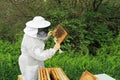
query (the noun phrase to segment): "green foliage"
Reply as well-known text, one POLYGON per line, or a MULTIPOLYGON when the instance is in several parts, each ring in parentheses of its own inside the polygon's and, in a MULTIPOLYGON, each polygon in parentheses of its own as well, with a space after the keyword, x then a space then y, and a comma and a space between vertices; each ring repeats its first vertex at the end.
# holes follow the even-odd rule
POLYGON ((79 19, 72 19, 68 21, 65 21, 62 23, 63 25, 66 29, 68 33, 67 39, 64 41, 65 43, 71 45, 71 48, 67 48, 69 49, 73 49, 74 47, 74 50, 79 51, 81 51, 81 49, 84 53, 84 50, 83 50, 85 47, 86 46, 89 44, 89 41, 85 40, 85 35, 84 35, 86 32, 84 28, 85 28, 86 24, 82 23, 79 19))
MULTIPOLYGON (((82 55, 84 54, 79 54, 82 53, 77 51, 77 53, 74 49, 70 48, 70 45, 65 44, 67 43, 62 44, 63 52, 62 54, 57 53, 57 54, 50 59, 49 58, 46 62, 45 60, 45 66, 48 67, 61 67, 65 72, 68 77, 72 80, 79 80, 80 77, 83 71, 84 72, 86 70, 90 71, 91 73, 96 74, 105 73, 111 76, 117 80, 119 80, 119 73, 120 75, 119 69, 120 63, 119 65, 120 57, 120 49, 119 41, 120 43, 120 38, 119 35, 116 39, 115 38, 111 44, 103 44, 99 50, 98 51, 96 56, 92 56, 88 54, 82 55), (71 49, 68 49, 69 48, 71 49), (106 53, 108 54, 105 54, 106 53)), ((1 74, 0 80, 6 80, 13 79, 17 79, 17 75, 21 74, 20 73, 18 63, 18 58, 20 54, 20 47, 21 41, 22 39, 20 35, 20 37, 16 43, 11 43, 7 41, 4 41, 0 40, 0 45, 3 45, 1 46, 0 47, 0 76, 1 74)), ((51 43, 48 42, 48 47, 46 48, 51 47, 51 43)), ((83 48, 86 49, 82 51, 87 51, 87 48, 83 48)), ((89 53, 88 51, 87 53, 89 53)))
POLYGON ((0 49, 0 76, 1 74, 0 80, 4 80, 17 79, 17 75, 19 75, 15 73, 21 73, 19 72, 18 63, 18 56, 20 53, 20 42, 18 42, 22 40, 19 40, 17 43, 13 44, 9 43, 11 42, 5 41, 0 40, 0 46, 1 44, 0 49))
MULTIPOLYGON (((120 40, 119 35, 117 38, 112 41, 114 42, 109 45, 104 44, 103 43, 102 48, 99 49, 96 56, 92 56, 88 54, 82 55, 84 54, 79 54, 82 52, 77 52, 73 50, 75 49, 68 49, 70 46, 65 43, 63 44, 66 44, 61 46, 65 48, 62 50, 65 51, 61 54, 58 53, 50 59, 46 61, 45 62, 45 66, 48 67, 61 67, 65 72, 68 77, 72 80, 79 80, 80 77, 83 71, 84 72, 86 70, 90 71, 91 73, 96 74, 105 73, 113 77, 117 80, 119 80, 119 73, 120 75, 119 69, 120 63, 119 65, 120 57, 119 53, 120 51, 120 46, 119 44, 120 40), (104 53, 108 53, 108 50, 111 53, 107 54, 104 53), (63 50, 65 49, 67 49, 67 50, 63 50), (113 53, 114 52, 116 53, 113 53)), ((20 54, 20 48, 21 40, 22 40, 20 35, 20 37, 16 43, 11 43, 7 41, 4 41, 0 40, 0 45, 3 45, 1 46, 0 47, 0 66, 0 76, 1 74, 0 80, 6 80, 13 79, 17 79, 17 75, 21 74, 20 73, 18 63, 18 58, 20 54)), ((48 42, 48 46, 50 47, 51 43, 48 42)), ((87 48, 83 48, 86 50, 87 52, 87 48)))
POLYGON ((117 80, 119 80, 119 71, 118 71, 119 69, 118 68, 120 65, 118 61, 120 61, 119 56, 108 56, 110 55, 106 56, 102 55, 97 56, 83 55, 76 55, 75 52, 64 52, 63 54, 59 54, 59 53, 51 59, 47 60, 46 63, 46 67, 60 67, 64 70, 66 74, 70 79, 71 80, 79 80, 80 77, 83 71, 84 72, 86 70, 90 71, 91 73, 96 74, 105 73, 113 77, 117 80), (116 61, 118 62, 117 66, 115 62, 116 61))
POLYGON ((97 49, 100 48, 102 43, 110 43, 111 39, 113 38, 113 34, 114 34, 109 28, 108 26, 109 24, 105 22, 105 21, 100 18, 102 15, 100 13, 94 12, 88 12, 90 13, 86 14, 86 17, 85 22, 87 26, 85 26, 86 33, 84 34, 85 36, 85 40, 88 40, 89 41, 88 48, 90 51, 90 53, 95 54, 96 54, 97 49))
POLYGON ((19 75, 15 73, 19 73, 18 63, 17 62, 18 58, 17 54, 15 57, 15 55, 13 56, 10 54, 0 54, 1 55, 0 58, 1 61, 0 62, 1 66, 0 64, 0 72, 1 70, 0 75, 1 75, 0 80, 4 80, 17 79, 17 75, 19 75))
MULTIPOLYGON (((57 24, 61 23, 68 33, 68 35, 65 39, 61 45, 61 49, 65 52, 62 54, 57 54, 52 58, 48 60, 45 62, 46 67, 59 67, 63 68, 63 69, 67 75, 71 80, 79 80, 80 76, 81 75, 83 71, 88 70, 94 74, 105 73, 113 77, 117 80, 119 80, 120 79, 119 74, 120 74, 119 69, 120 63, 120 48, 119 44, 120 40, 120 19, 119 21, 120 13, 120 6, 117 0, 104 0, 100 5, 97 11, 93 11, 93 1, 95 0, 71 0, 61 1, 60 3, 56 0, 47 0, 47 2, 45 2, 37 0, 33 1, 34 0, 28 1, 15 1, 12 0, 8 1, 0 1, 0 10, 1 8, 0 15, 0 46, 0 76, 1 74, 0 80, 12 80, 17 79, 17 75, 20 74, 18 64, 18 58, 20 54, 20 47, 23 33, 22 33, 24 28, 27 21, 32 19, 35 15, 40 15, 44 17, 52 23, 50 29, 51 27, 51 31, 57 24), (93 54, 95 56, 93 56, 89 54, 93 54)), ((46 48, 49 48, 54 45, 53 38, 49 38, 49 39, 46 43, 46 48)))
POLYGON ((120 35, 118 35, 116 39, 112 40, 112 42, 108 44, 106 43, 102 44, 102 47, 98 50, 98 54, 101 54, 99 55, 106 53, 107 56, 108 54, 112 56, 120 56, 120 51, 119 53, 120 47, 119 43, 120 45, 120 35))

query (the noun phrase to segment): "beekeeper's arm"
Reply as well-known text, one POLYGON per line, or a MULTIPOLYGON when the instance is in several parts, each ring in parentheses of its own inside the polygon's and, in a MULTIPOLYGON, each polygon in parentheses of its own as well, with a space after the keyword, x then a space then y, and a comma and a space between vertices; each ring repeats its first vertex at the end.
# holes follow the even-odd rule
POLYGON ((33 52, 35 53, 31 53, 31 56, 38 60, 43 61, 47 60, 47 59, 52 57, 60 47, 60 46, 61 45, 56 43, 54 47, 55 48, 51 48, 46 50, 42 50, 39 48, 34 48, 33 52))

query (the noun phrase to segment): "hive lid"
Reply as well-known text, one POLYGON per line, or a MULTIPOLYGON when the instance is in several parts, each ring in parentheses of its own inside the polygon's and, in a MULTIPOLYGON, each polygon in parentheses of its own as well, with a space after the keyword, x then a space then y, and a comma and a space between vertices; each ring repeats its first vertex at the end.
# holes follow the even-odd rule
POLYGON ((95 75, 99 80, 115 80, 115 79, 104 73, 103 74, 99 74, 95 75))

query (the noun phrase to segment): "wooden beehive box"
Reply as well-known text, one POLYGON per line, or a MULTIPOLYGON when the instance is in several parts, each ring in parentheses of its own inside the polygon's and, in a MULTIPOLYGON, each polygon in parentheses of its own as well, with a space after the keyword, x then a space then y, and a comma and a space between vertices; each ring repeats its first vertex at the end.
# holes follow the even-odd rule
POLYGON ((53 30, 52 35, 56 38, 57 42, 57 43, 61 44, 63 40, 64 40, 68 33, 66 31, 59 23, 56 28, 53 30))
POLYGON ((88 71, 86 69, 85 73, 84 71, 80 78, 80 80, 98 80, 98 78, 88 71))
POLYGON ((38 80, 70 80, 66 75, 62 69, 60 68, 39 68, 38 73, 38 80))

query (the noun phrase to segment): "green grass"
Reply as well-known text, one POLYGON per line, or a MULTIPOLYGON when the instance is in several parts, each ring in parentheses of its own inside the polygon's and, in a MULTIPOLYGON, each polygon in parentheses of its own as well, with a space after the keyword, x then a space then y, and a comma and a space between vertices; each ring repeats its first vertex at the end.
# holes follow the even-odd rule
POLYGON ((17 75, 20 74, 18 63, 18 57, 20 53, 20 44, 19 40, 18 42, 13 44, 7 41, 1 41, 0 39, 0 46, 1 44, 0 49, 0 80, 17 80, 17 75))
MULTIPOLYGON (((120 80, 119 73, 120 75, 120 56, 118 55, 105 54, 106 50, 107 47, 103 47, 105 48, 101 48, 99 52, 100 53, 95 56, 92 56, 87 54, 85 55, 80 54, 79 52, 75 52, 70 50, 71 51, 65 51, 64 53, 60 54, 58 53, 50 59, 46 61, 45 62, 45 66, 48 67, 61 67, 69 78, 71 79, 69 80, 79 80, 80 77, 83 71, 87 70, 94 74, 98 74, 105 73, 109 75, 117 80, 120 80)), ((4 42, 0 41, 0 45, 3 45, 1 46, 0 47, 0 80, 17 80, 17 75, 21 74, 20 73, 18 63, 18 58, 20 54, 20 41, 16 43, 12 44, 8 42, 4 42)), ((116 45, 116 47, 114 46, 114 49, 111 49, 112 47, 109 49, 112 53, 113 51, 111 50, 120 50, 115 48, 120 48, 116 45)), ((120 51, 115 51, 118 52, 120 51)), ((112 44, 114 45, 116 44, 112 44)))
POLYGON ((86 70, 87 70, 94 74, 106 73, 107 74, 118 80, 120 79, 119 75, 120 73, 119 71, 120 69, 119 70, 120 62, 119 64, 120 59, 119 59, 120 57, 118 56, 112 56, 106 55, 108 56, 100 55, 102 56, 98 55, 97 56, 83 55, 77 55, 73 53, 66 53, 68 52, 61 54, 57 54, 51 59, 46 61, 46 67, 61 67, 65 72, 68 77, 72 80, 79 80, 80 77, 83 71, 84 72, 86 70))

